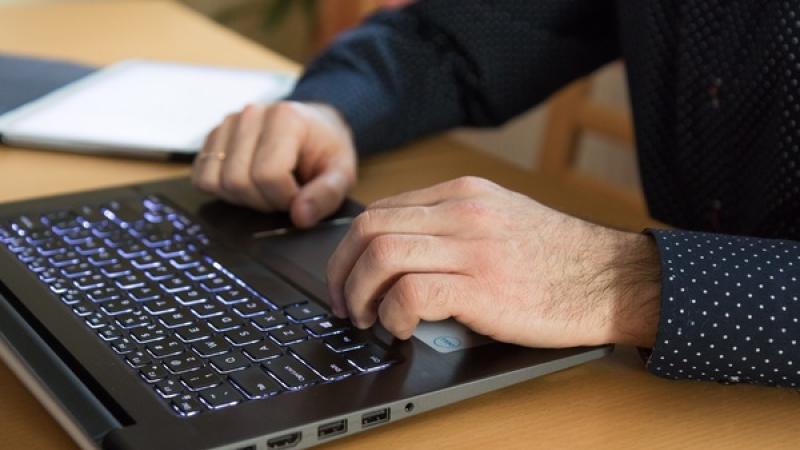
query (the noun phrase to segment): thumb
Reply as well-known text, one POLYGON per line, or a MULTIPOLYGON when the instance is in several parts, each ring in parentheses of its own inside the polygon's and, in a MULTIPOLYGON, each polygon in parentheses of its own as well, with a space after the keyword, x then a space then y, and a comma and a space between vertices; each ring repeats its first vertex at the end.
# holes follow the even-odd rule
POLYGON ((353 181, 352 171, 341 165, 334 165, 322 172, 302 187, 300 191, 294 198, 290 206, 290 215, 293 223, 300 228, 308 228, 317 224, 320 220, 336 211, 340 207, 352 185, 353 181))

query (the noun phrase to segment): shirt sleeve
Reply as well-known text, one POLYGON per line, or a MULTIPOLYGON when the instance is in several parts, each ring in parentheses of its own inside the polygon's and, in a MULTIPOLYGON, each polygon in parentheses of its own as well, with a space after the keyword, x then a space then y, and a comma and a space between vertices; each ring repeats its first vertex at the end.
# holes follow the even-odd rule
POLYGON ((675 379, 695 379, 734 383, 743 382, 793 387, 800 383, 800 303, 797 298, 800 294, 800 250, 797 242, 696 232, 665 230, 649 230, 656 240, 662 264, 662 285, 661 314, 656 343, 647 363, 648 370, 658 375, 675 379))
POLYGON ((309 65, 289 99, 327 103, 338 109, 353 130, 359 153, 366 153, 394 147, 418 137, 457 126, 487 126, 499 124, 535 105, 567 82, 586 74, 619 55, 615 8, 613 0, 504 0, 489 2, 481 0, 421 0, 403 9, 378 13, 356 29, 343 35, 309 65))

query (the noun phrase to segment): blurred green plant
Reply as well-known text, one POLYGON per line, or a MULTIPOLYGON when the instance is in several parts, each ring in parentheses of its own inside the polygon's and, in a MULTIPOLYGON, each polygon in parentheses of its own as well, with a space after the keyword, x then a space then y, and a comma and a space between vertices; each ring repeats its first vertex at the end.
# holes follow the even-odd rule
POLYGON ((218 22, 225 23, 229 23, 237 19, 244 12, 260 4, 264 5, 263 26, 266 31, 271 31, 282 26, 292 12, 294 8, 300 8, 304 17, 313 26, 317 18, 316 11, 318 0, 252 0, 252 1, 241 3, 223 10, 215 14, 215 18, 218 22))
POLYGON ((302 8, 304 15, 311 21, 315 20, 317 16, 316 11, 318 0, 273 0, 272 4, 267 9, 264 24, 268 29, 280 26, 287 18, 293 7, 298 7, 302 8))

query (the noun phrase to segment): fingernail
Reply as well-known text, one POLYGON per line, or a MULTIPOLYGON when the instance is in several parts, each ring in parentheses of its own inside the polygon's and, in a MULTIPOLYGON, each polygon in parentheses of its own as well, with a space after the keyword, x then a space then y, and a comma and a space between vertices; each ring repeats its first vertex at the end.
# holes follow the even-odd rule
POLYGON ((302 202, 299 206, 299 212, 301 217, 308 223, 315 221, 317 212, 316 206, 310 201, 307 200, 302 202))
POLYGON ((341 306, 335 304, 334 309, 334 314, 340 319, 344 319, 347 317, 346 313, 341 306))

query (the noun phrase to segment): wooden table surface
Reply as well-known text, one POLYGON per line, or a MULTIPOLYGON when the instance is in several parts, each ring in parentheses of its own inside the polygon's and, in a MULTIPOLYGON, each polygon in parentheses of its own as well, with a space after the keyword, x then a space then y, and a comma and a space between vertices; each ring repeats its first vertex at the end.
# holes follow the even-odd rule
MULTIPOLYGON (((605 359, 491 393, 376 430, 330 444, 328 448, 611 448, 800 448, 800 398, 795 391, 752 386, 728 386, 710 383, 666 381, 647 374, 632 348, 619 348, 605 359)), ((119 1, 0 7, 0 52, 67 58, 99 66, 132 56, 224 65, 296 71, 297 65, 216 25, 178 5, 169 2, 119 1)), ((444 138, 434 138, 363 162, 355 197, 363 202, 467 174, 487 177, 571 213, 620 228, 639 229, 651 222, 641 210, 614 204, 596 192, 583 192, 461 147, 444 138)), ((0 201, 6 201, 187 174, 186 164, 149 162, 4 148, 0 148, 0 201)), ((71 449, 76 446, 6 367, 0 362, 0 448, 71 449)))

